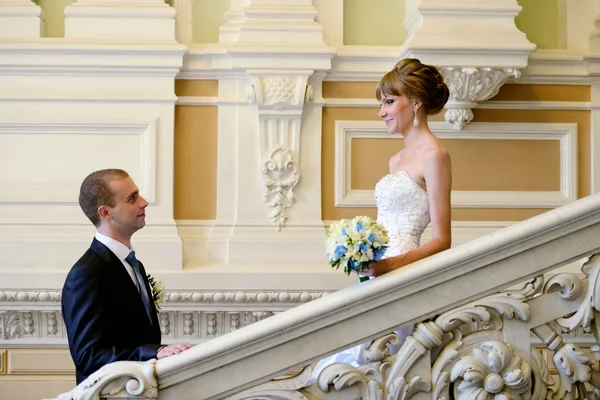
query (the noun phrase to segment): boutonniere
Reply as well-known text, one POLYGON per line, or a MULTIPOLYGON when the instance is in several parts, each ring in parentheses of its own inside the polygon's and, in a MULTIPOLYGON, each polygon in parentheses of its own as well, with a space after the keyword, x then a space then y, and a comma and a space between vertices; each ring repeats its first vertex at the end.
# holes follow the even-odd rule
POLYGON ((148 274, 148 279, 152 293, 152 299, 154 303, 157 310, 161 310, 160 309, 159 303, 165 300, 165 290, 164 285, 162 281, 157 281, 153 276, 148 274))

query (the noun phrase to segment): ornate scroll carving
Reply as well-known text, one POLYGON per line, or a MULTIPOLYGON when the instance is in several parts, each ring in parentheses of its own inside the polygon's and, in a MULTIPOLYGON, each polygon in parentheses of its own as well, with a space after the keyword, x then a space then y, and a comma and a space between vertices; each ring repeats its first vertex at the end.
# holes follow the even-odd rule
POLYGON ((472 120, 474 116, 472 110, 480 102, 487 100, 496 95, 503 84, 510 78, 516 78, 520 77, 520 70, 512 68, 503 69, 499 68, 479 68, 467 67, 463 68, 453 67, 441 67, 440 69, 450 90, 450 98, 446 106, 445 120, 457 129, 461 129, 472 120))
POLYGON ((127 362, 121 361, 108 364, 98 370, 69 392, 64 393, 51 400, 97 400, 108 397, 128 397, 133 396, 148 399, 158 398, 158 384, 155 369, 156 360, 153 359, 146 362, 127 362))
POLYGON ((287 219, 285 213, 295 202, 294 190, 300 179, 300 175, 297 162, 293 160, 292 153, 286 148, 279 147, 272 150, 268 160, 264 163, 262 172, 264 184, 263 200, 271 210, 270 217, 274 225, 278 231, 284 226, 287 219))

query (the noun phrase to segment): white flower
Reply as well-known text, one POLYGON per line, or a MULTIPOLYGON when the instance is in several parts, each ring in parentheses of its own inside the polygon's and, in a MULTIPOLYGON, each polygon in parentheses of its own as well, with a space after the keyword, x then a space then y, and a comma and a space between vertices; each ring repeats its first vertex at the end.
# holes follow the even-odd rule
POLYGON ((157 310, 160 310, 160 302, 164 301, 165 297, 165 289, 164 285, 162 281, 157 281, 153 276, 148 274, 148 280, 152 291, 151 295, 157 310))

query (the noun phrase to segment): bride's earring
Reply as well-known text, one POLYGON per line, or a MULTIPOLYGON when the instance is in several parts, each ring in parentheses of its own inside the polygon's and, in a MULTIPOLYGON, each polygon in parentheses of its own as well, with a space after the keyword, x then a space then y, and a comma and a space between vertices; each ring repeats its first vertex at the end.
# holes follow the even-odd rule
POLYGON ((416 106, 413 108, 414 114, 413 124, 415 128, 420 126, 420 122, 417 115, 418 111, 418 106, 416 106))

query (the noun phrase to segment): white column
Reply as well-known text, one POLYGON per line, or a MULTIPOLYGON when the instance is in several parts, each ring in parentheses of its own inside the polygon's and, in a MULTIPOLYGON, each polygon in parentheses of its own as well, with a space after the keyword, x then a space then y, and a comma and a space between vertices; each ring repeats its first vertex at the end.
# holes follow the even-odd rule
POLYGON ((193 42, 193 0, 173 0, 173 6, 177 12, 176 17, 176 38, 179 43, 183 43, 185 44, 193 42))
POLYGON ((175 9, 166 4, 163 0, 79 0, 65 8, 65 38, 74 39, 115 39, 144 40, 175 41, 175 9))
POLYGON ((0 0, 0 38, 38 38, 41 36, 42 28, 41 20, 42 12, 41 8, 30 0, 0 0))

